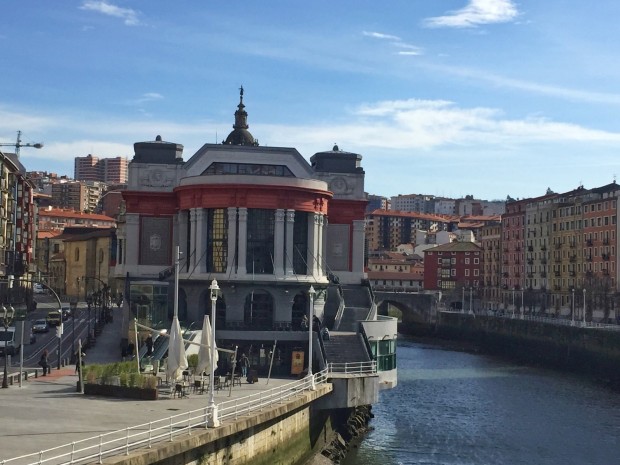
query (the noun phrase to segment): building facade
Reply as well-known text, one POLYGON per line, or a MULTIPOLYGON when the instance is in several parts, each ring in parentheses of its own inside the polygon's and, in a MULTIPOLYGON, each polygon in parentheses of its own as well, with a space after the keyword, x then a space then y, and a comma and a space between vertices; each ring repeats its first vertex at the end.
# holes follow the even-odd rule
POLYGON ((107 184, 123 184, 127 183, 128 163, 127 157, 100 158, 90 154, 84 157, 76 157, 74 161, 74 179, 81 181, 96 181, 103 182, 107 184))
POLYGON ((260 147, 248 130, 247 117, 242 94, 232 132, 222 144, 205 144, 186 162, 182 157, 182 145, 163 141, 159 136, 153 141, 134 144, 135 154, 129 165, 129 186, 123 193, 125 212, 119 225, 116 277, 125 281, 124 328, 129 338, 133 318, 150 327, 167 327, 174 311, 174 281, 170 275, 177 247, 180 251, 178 282, 178 315, 183 324, 201 326, 205 313, 215 319, 218 347, 240 347, 261 370, 266 368, 259 348, 272 346, 274 340, 279 341, 273 372, 286 372, 290 366, 293 350, 304 347, 309 335, 300 330, 312 302, 312 314, 323 324, 328 324, 339 304, 329 304, 330 297, 342 295, 328 290, 336 285, 362 289, 364 277, 364 215, 366 200, 361 156, 335 148, 312 156, 309 163, 294 148, 260 147), (215 314, 212 314, 211 285, 216 279, 219 289, 215 314))

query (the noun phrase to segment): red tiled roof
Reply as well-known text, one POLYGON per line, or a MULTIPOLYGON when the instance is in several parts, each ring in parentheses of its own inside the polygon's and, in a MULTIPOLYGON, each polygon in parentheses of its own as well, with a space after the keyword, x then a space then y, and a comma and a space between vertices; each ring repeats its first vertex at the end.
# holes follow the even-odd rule
POLYGON ((39 210, 39 217, 71 218, 92 219, 90 220, 107 221, 113 222, 117 221, 114 218, 99 214, 78 212, 73 210, 53 208, 51 209, 43 209, 39 210))

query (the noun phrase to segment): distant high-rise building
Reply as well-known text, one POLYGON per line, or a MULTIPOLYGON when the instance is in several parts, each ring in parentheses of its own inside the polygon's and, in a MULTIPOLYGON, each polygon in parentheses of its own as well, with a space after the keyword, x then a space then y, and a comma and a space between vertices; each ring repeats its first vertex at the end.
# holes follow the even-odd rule
POLYGON ((128 160, 126 157, 105 158, 100 158, 90 154, 85 157, 76 157, 74 164, 74 179, 81 181, 97 181, 104 182, 108 184, 127 184, 128 160))

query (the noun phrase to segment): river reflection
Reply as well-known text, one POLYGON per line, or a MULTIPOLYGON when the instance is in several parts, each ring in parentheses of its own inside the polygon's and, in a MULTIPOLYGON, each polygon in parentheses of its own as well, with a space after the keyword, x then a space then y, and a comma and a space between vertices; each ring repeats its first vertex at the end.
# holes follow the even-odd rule
POLYGON ((614 465, 620 463, 620 397, 618 393, 569 375, 541 369, 514 365, 490 357, 446 350, 439 347, 400 340, 398 348, 399 385, 395 390, 381 392, 379 404, 373 407, 375 417, 371 424, 374 428, 342 464, 348 465, 431 464, 588 465, 614 465))

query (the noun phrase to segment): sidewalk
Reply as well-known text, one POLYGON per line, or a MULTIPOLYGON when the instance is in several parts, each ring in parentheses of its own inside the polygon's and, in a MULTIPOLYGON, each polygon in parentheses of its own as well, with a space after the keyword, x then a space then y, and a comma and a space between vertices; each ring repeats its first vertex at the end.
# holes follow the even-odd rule
POLYGON ((103 364, 121 361, 121 352, 120 347, 122 324, 122 316, 118 313, 112 322, 106 324, 103 328, 101 333, 96 339, 95 345, 86 351, 85 364, 103 364))
MULTIPOLYGON (((33 453, 82 439, 169 417, 173 415, 208 406, 210 395, 191 392, 184 398, 171 398, 167 395, 168 389, 162 389, 159 400, 152 401, 86 396, 76 392, 78 378, 75 372, 75 367, 71 365, 60 369, 52 368, 50 375, 29 378, 20 389, 17 385, 0 390, 0 416, 8 421, 0 422, 0 461, 22 455, 33 453)), ((94 345, 86 352, 86 363, 108 363, 120 360, 120 343, 121 319, 117 317, 115 322, 106 325, 94 345)), ((256 383, 233 387, 232 392, 227 389, 215 392, 215 402, 219 403, 280 387, 295 380, 290 378, 267 380, 263 378, 256 383)))

